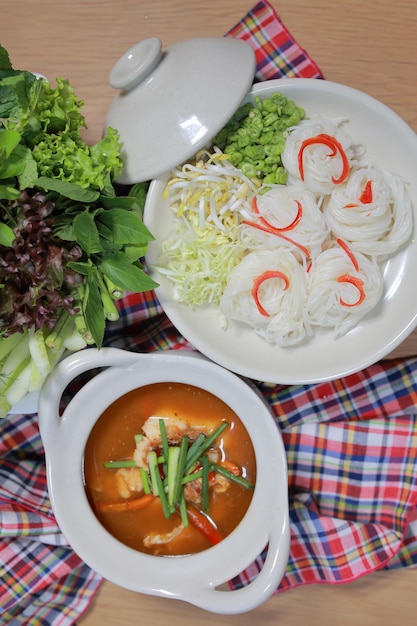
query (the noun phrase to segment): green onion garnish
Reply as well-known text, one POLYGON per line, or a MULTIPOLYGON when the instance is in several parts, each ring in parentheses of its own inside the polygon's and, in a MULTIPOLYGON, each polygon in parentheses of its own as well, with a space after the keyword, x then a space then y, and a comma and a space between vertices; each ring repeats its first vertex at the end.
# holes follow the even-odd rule
POLYGON ((209 508, 209 458, 206 454, 201 458, 202 468, 202 511, 207 513, 209 508))
MULTIPOLYGON (((175 511, 179 512, 183 525, 188 526, 188 516, 184 492, 184 488, 188 483, 201 478, 201 509, 203 513, 207 513, 209 509, 210 497, 209 474, 215 472, 222 475, 247 489, 254 490, 254 485, 241 476, 237 476, 222 466, 210 461, 209 457, 206 453, 216 440, 228 426, 228 422, 222 422, 208 437, 201 432, 191 445, 187 436, 182 437, 180 445, 169 445, 165 422, 161 417, 159 424, 161 439, 161 450, 159 456, 155 450, 148 452, 148 471, 139 466, 144 493, 159 496, 165 517, 169 518, 175 511)), ((138 467, 134 459, 129 460, 111 461, 104 463, 104 467, 113 469, 138 467)), ((138 434, 134 438, 136 443, 143 439, 143 435, 138 434)))
POLYGON ((104 467, 108 469, 115 469, 126 468, 135 467, 137 466, 136 462, 132 459, 128 460, 110 461, 104 463, 104 467))
POLYGON ((224 476, 230 480, 235 482, 245 488, 253 490, 254 489, 254 485, 241 476, 237 476, 222 466, 214 463, 210 463, 210 469, 224 476))

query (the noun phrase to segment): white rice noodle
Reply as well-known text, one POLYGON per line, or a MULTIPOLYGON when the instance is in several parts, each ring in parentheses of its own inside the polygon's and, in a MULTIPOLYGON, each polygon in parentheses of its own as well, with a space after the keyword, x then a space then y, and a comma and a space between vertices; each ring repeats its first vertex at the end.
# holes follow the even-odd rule
POLYGON ((254 251, 245 256, 242 260, 232 271, 220 301, 220 312, 224 314, 228 321, 233 320, 241 322, 251 327, 269 343, 287 346, 297 343, 302 340, 306 333, 303 318, 303 312, 306 295, 306 272, 293 254, 284 247, 274 250, 254 251), (265 272, 270 270, 282 272, 288 278, 288 286, 286 290, 284 280, 277 278, 272 278, 264 281, 259 288, 258 295, 262 306, 269 315, 262 314, 259 310, 252 293, 254 280, 265 272))
MULTIPOLYGON (((356 162, 358 148, 354 146, 351 138, 341 126, 342 122, 317 117, 310 119, 303 120, 289 132, 282 157, 282 162, 289 174, 289 181, 302 181, 299 166, 299 154, 304 141, 321 134, 326 134, 336 139, 341 145, 347 157, 350 167, 356 162)), ((343 170, 343 163, 339 152, 334 156, 329 156, 331 151, 328 146, 318 143, 305 147, 303 154, 304 176, 304 183, 310 191, 323 194, 329 194, 335 186, 332 178, 338 180, 343 170)))
POLYGON ((347 241, 351 249, 375 257, 381 260, 397 251, 411 237, 413 225, 412 205, 404 183, 389 172, 375 166, 361 166, 354 170, 347 181, 333 190, 324 207, 324 214, 327 222, 334 235, 347 241), (360 198, 368 181, 371 181, 372 197, 372 203, 361 203, 360 198))
POLYGON ((323 251, 312 265, 308 274, 307 285, 306 318, 311 325, 333 329, 335 337, 340 337, 350 330, 372 309, 376 306, 382 296, 383 288, 383 279, 380 269, 376 263, 360 253, 354 255, 359 267, 358 272, 348 255, 337 243, 335 246, 323 251), (362 281, 365 297, 360 304, 354 305, 359 301, 360 293, 355 285, 345 281, 340 283, 338 279, 345 275, 349 275, 362 281), (348 303, 353 306, 345 306, 342 302, 348 303))
POLYGON ((285 238, 264 231, 250 225, 243 224, 241 228, 241 241, 249 250, 262 249, 271 249, 281 246, 285 246, 293 250, 300 260, 307 264, 309 259, 313 258, 321 251, 322 245, 329 235, 329 229, 320 209, 318 196, 300 185, 295 184, 291 185, 274 185, 265 193, 257 196, 257 207, 260 215, 254 214, 250 221, 259 224, 259 216, 274 228, 280 229, 285 238), (292 241, 308 249, 309 254, 308 259, 296 249, 292 241), (298 215, 298 202, 301 206, 301 218, 296 225, 288 230, 284 229, 293 222, 298 215))

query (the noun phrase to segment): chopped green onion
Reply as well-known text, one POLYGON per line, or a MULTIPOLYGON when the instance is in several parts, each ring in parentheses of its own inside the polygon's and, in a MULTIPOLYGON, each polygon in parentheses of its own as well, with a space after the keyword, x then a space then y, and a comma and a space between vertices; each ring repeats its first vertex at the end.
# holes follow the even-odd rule
POLYGON ((167 483, 168 495, 168 502, 171 507, 175 504, 175 500, 174 496, 176 491, 177 476, 178 464, 180 453, 180 447, 176 446, 169 446, 168 459, 167 483))
POLYGON ((214 463, 210 463, 210 469, 241 485, 242 487, 253 490, 254 489, 254 485, 241 476, 237 476, 225 468, 221 466, 214 463))
POLYGON ((186 463, 189 441, 188 437, 183 437, 180 444, 178 461, 176 478, 175 479, 175 487, 173 497, 173 501, 176 505, 180 500, 181 495, 183 490, 182 478, 184 474, 185 464, 186 463))
POLYGON ((189 449, 188 454, 185 470, 186 474, 192 466, 212 444, 229 425, 227 422, 223 422, 207 437, 204 435, 200 434, 189 449))
POLYGON ((104 463, 104 467, 107 468, 111 469, 128 468, 135 467, 137 466, 136 462, 132 459, 128 459, 130 460, 109 461, 104 463))
POLYGON ((209 508, 209 457, 204 454, 201 460, 202 466, 202 511, 207 513, 209 508))
POLYGON ((200 433, 190 447, 189 446, 185 467, 186 474, 200 455, 200 449, 202 444, 206 438, 204 434, 200 433))
POLYGON ((171 515, 171 511, 168 503, 164 487, 161 476, 159 471, 159 467, 155 451, 150 451, 148 455, 148 463, 150 471, 151 476, 152 490, 155 496, 159 496, 161 503, 164 515, 168 520, 171 515))
POLYGON ((198 478, 202 477, 202 470, 199 470, 194 472, 184 475, 182 479, 181 484, 184 485, 197 479, 198 478))
POLYGON ((228 422, 222 422, 213 432, 210 436, 208 436, 204 444, 203 451, 207 450, 212 444, 229 425, 228 422))
POLYGON ((151 450, 148 455, 148 465, 150 474, 151 484, 151 488, 154 495, 157 496, 159 495, 159 487, 157 479, 157 475, 159 475, 159 470, 156 452, 151 450))
POLYGON ((185 529, 188 525, 188 515, 186 507, 186 503, 185 498, 183 493, 180 500, 179 509, 182 523, 185 529))
MULTIPOLYGON (((148 454, 148 472, 143 467, 139 467, 144 493, 159 496, 164 515, 168 520, 176 510, 180 513, 182 523, 184 527, 188 525, 188 516, 184 491, 184 486, 188 483, 201 478, 202 485, 201 496, 201 509, 203 513, 207 513, 209 509, 210 498, 209 479, 210 472, 214 471, 248 489, 254 489, 254 485, 240 476, 236 476, 224 467, 211 462, 206 452, 229 425, 225 420, 208 436, 201 432, 190 446, 189 437, 182 437, 180 445, 169 445, 164 419, 159 419, 162 447, 162 453, 158 456, 156 450, 151 450, 148 454)), ((129 460, 111 461, 104 463, 104 467, 113 469, 120 468, 138 467, 134 459, 129 460)), ((138 434, 134 436, 136 444, 143 439, 143 434, 138 434)))
MULTIPOLYGON (((165 462, 168 463, 169 455, 169 445, 166 430, 165 423, 163 419, 159 419, 159 425, 161 436, 163 453, 165 462)), ((167 471, 167 467, 165 464, 164 468, 164 472, 166 475, 167 471)))
POLYGON ((140 470, 141 477, 144 493, 147 494, 147 495, 151 493, 151 489, 150 487, 148 475, 144 468, 141 467, 140 470))

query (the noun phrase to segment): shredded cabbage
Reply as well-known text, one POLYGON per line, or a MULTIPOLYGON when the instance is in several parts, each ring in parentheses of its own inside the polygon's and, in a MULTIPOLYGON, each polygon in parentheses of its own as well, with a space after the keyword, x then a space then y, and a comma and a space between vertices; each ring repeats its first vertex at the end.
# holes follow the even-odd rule
POLYGON ((174 283, 174 298, 193 308, 205 304, 218 305, 230 273, 243 257, 246 249, 239 236, 241 218, 252 216, 250 202, 257 189, 257 183, 247 177, 227 160, 226 156, 218 148, 212 153, 203 151, 198 154, 196 164, 186 164, 180 168, 174 169, 164 194, 176 217, 174 231, 169 239, 163 242, 158 270, 174 283))
POLYGON ((171 237, 163 242, 159 270, 163 274, 169 277, 174 284, 174 298, 178 301, 183 302, 193 308, 206 303, 218 305, 229 275, 232 270, 244 256, 245 248, 231 230, 228 234, 223 233, 216 227, 209 224, 202 228, 199 227, 197 215, 190 215, 186 218, 184 215, 176 220, 175 231, 171 237))

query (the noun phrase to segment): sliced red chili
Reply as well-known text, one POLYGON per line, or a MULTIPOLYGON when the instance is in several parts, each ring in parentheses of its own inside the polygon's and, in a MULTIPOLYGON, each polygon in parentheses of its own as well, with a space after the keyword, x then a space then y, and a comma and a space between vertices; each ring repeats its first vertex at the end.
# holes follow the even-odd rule
POLYGON ((350 171, 350 167, 348 158, 340 142, 336 138, 324 133, 322 133, 315 136, 308 138, 302 142, 302 144, 298 154, 298 162, 300 177, 304 182, 304 165, 303 160, 304 150, 311 145, 319 144, 327 146, 330 150, 329 156, 333 157, 339 154, 342 160, 342 172, 338 178, 332 177, 332 182, 335 184, 339 184, 346 180, 350 171))
POLYGON ((359 271, 359 265, 355 256, 351 250, 344 241, 339 238, 336 240, 338 244, 345 252, 351 261, 356 271, 359 271))
POLYGON ((362 204, 367 204, 372 203, 373 199, 373 195, 372 182, 371 180, 368 180, 365 186, 359 199, 362 204))
POLYGON ((156 499, 154 495, 150 494, 144 494, 137 498, 127 499, 123 501, 119 502, 102 502, 98 503, 99 509, 104 512, 113 512, 132 511, 141 509, 147 506, 151 503, 156 499))
POLYGON ((267 270, 260 275, 254 278, 253 283, 251 294, 261 315, 268 317, 271 316, 262 305, 259 299, 259 290, 262 284, 267 280, 276 278, 280 279, 284 281, 284 291, 288 288, 290 283, 288 277, 283 272, 276 270, 267 270))
POLYGON ((310 253, 306 247, 285 235, 281 232, 265 224, 254 222, 247 220, 243 220, 242 223, 267 233, 280 237, 293 245, 302 251, 306 258, 310 258, 310 253))
POLYGON ((358 289, 359 295, 357 301, 352 303, 348 303, 341 298, 340 299, 340 303, 342 306, 351 307, 360 305, 365 299, 364 282, 359 278, 353 276, 349 274, 345 274, 337 278, 337 282, 345 282, 349 283, 353 285, 358 289))
POLYGON ((208 540, 211 545, 215 545, 220 542, 223 538, 217 527, 211 519, 192 505, 188 503, 187 508, 187 514, 190 521, 193 526, 208 540))
POLYGON ((301 203, 297 200, 295 200, 298 209, 295 217, 292 222, 288 225, 284 227, 278 227, 274 226, 267 221, 260 213, 258 208, 256 196, 253 197, 252 203, 252 207, 255 214, 259 216, 259 220, 261 223, 275 231, 282 232, 294 229, 302 218, 303 212, 301 203))

